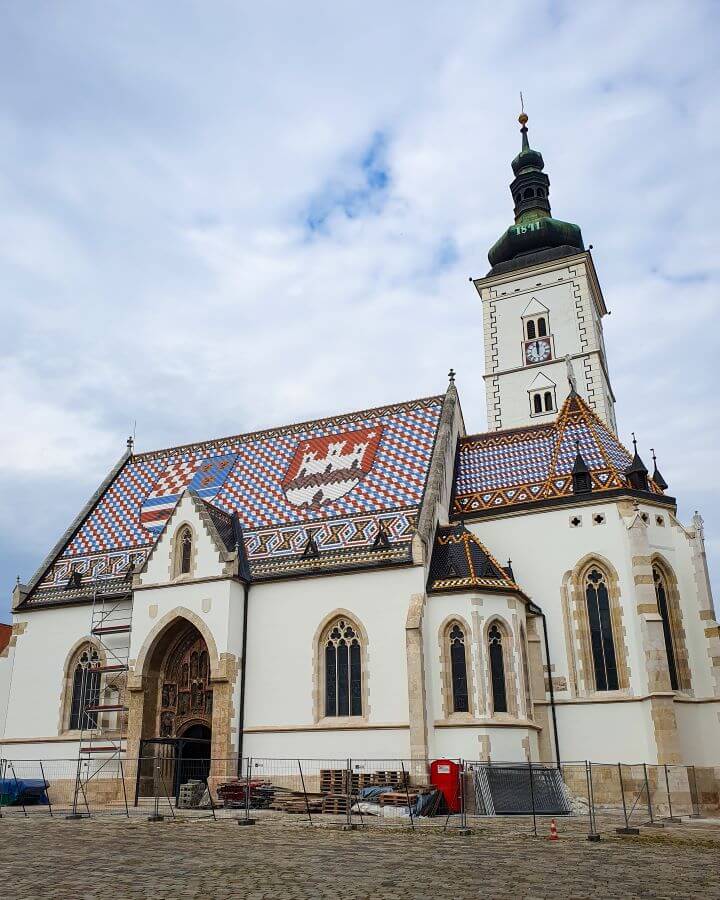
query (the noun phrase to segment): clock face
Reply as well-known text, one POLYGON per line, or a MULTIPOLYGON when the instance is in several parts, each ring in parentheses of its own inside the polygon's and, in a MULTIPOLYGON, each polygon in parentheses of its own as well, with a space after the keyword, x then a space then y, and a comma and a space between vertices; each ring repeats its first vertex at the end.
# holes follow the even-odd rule
POLYGON ((525 347, 525 359, 528 364, 538 363, 547 360, 551 357, 551 346, 549 338, 541 338, 526 342, 525 347))

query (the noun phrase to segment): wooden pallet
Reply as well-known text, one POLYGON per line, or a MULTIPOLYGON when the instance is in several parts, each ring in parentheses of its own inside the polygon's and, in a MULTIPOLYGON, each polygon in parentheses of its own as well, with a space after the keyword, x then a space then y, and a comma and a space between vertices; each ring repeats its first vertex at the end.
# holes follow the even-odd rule
POLYGON ((348 810, 349 800, 346 794, 325 794, 322 800, 322 812, 325 814, 346 814, 348 810))
POLYGON ((388 792, 380 795, 379 800, 381 806, 387 806, 406 807, 409 805, 414 806, 417 801, 418 794, 413 792, 403 792, 388 792))

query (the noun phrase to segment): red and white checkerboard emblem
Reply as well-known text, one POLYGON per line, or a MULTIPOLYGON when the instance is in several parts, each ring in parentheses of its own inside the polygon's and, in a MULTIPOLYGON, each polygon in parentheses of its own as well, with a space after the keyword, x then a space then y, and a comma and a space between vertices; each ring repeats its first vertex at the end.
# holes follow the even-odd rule
POLYGON ((382 428, 378 426, 339 434, 328 435, 301 441, 296 450, 282 483, 286 497, 291 504, 298 507, 318 507, 350 492, 371 470, 382 434, 382 428))

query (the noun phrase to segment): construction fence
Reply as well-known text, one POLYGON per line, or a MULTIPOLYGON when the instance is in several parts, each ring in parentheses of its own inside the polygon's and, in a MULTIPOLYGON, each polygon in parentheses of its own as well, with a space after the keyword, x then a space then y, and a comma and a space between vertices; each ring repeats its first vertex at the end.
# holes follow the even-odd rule
POLYGON ((106 758, 23 760, 0 758, 0 819, 15 816, 58 816, 74 818, 141 817, 154 821, 188 818, 237 819, 240 824, 304 824, 308 826, 381 827, 464 829, 487 825, 501 817, 514 817, 518 825, 538 832, 538 820, 546 831, 549 818, 571 820, 593 840, 603 832, 635 833, 642 827, 659 827, 693 817, 718 815, 717 794, 704 783, 704 771, 685 765, 607 764, 586 761, 555 763, 488 762, 459 759, 427 760, 382 759, 291 759, 261 758, 227 759, 190 759, 157 754, 136 759, 106 758))

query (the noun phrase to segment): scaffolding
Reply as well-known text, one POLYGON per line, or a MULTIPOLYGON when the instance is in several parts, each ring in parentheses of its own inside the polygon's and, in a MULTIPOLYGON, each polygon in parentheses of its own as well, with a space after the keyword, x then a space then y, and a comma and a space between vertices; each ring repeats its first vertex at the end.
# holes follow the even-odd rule
POLYGON ((127 677, 129 666, 132 608, 126 597, 110 596, 96 590, 93 596, 90 631, 93 640, 87 662, 81 669, 78 714, 80 729, 79 749, 71 818, 81 818, 91 813, 88 798, 88 785, 94 779, 103 779, 105 784, 120 779, 126 810, 127 800, 123 759, 126 748, 127 714, 127 677))

